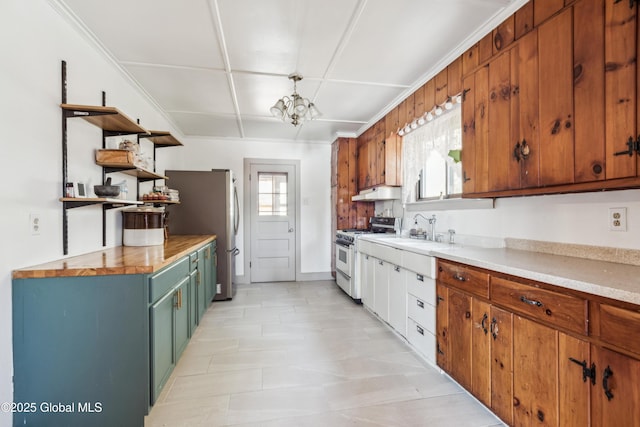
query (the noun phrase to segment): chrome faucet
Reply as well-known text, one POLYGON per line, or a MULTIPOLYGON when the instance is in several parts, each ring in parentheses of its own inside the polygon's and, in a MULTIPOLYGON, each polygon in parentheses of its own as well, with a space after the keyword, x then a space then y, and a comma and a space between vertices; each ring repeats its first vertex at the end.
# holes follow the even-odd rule
POLYGON ((414 224, 417 224, 417 218, 420 217, 427 221, 430 227, 430 233, 427 234, 426 239, 427 240, 435 241, 435 229, 436 217, 434 213, 431 218, 427 218, 418 212, 417 214, 415 214, 413 218, 414 220, 414 224))

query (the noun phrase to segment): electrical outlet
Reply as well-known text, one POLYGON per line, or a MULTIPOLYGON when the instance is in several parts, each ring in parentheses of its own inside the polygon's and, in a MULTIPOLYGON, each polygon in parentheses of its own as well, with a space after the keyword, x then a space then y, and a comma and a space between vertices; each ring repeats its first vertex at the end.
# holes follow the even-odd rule
POLYGON ((612 231, 627 231, 627 221, 626 208, 622 207, 617 208, 610 208, 609 211, 608 221, 609 223, 609 229, 612 231))
POLYGON ((30 229, 31 235, 40 235, 41 229, 42 224, 41 223, 40 215, 35 213, 31 213, 29 219, 30 217, 30 229))

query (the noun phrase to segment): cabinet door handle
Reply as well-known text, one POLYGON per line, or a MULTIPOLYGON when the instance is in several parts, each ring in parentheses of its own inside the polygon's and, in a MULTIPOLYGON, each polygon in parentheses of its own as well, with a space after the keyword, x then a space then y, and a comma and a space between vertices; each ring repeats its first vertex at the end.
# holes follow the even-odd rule
POLYGON ((529 299, 524 296, 520 296, 520 301, 529 305, 533 305, 539 307, 543 307, 543 303, 539 301, 529 299))
POLYGON ((201 275, 199 270, 196 275, 196 283, 198 287, 201 283, 201 275))
POLYGON ((400 272, 400 268, 399 266, 395 266, 394 269, 394 271, 399 272, 400 272))
POLYGON ((424 336, 424 332, 423 328, 419 327, 421 326, 416 325, 416 329, 419 334, 424 336))
POLYGON ((490 331, 493 338, 495 341, 497 338, 498 330, 497 319, 494 317, 491 322, 490 325, 490 331))
POLYGON ((611 401, 614 396, 609 387, 608 381, 611 376, 613 376, 613 372, 608 365, 603 372, 603 377, 602 384, 604 391, 606 397, 607 397, 608 401, 611 401))
POLYGON ((444 355, 445 354, 441 349, 439 342, 437 345, 437 353, 441 355, 444 355))
POLYGON ((424 282, 424 276, 420 274, 417 274, 416 279, 417 281, 424 282))
POLYGON ((420 300, 416 300, 416 303, 419 308, 424 308, 424 302, 423 302, 420 300))
POLYGON ((466 277, 463 276, 457 273, 456 272, 453 276, 454 279, 461 282, 465 282, 467 280, 466 277))
POLYGON ((174 308, 179 309, 179 291, 175 291, 173 299, 174 299, 174 303, 173 304, 174 308))
POLYGON ((378 261, 379 265, 384 265, 383 261, 381 260, 378 261))
POLYGON ((488 320, 488 316, 485 312, 482 318, 481 323, 482 331, 483 329, 485 336, 488 332, 488 330, 486 326, 486 321, 488 320))

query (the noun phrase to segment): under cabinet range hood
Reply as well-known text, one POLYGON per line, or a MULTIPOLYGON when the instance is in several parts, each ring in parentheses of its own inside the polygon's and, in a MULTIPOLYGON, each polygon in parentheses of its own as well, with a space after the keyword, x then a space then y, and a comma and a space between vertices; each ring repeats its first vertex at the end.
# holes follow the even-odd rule
POLYGON ((352 196, 352 201, 367 201, 390 200, 401 200, 401 187, 379 186, 375 187, 361 191, 358 195, 352 196))

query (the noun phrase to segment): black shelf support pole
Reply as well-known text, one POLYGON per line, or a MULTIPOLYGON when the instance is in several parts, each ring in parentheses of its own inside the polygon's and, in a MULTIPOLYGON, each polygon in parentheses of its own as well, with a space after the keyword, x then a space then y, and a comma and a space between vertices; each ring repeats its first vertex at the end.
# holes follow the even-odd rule
MULTIPOLYGON (((67 156, 67 117, 65 111, 61 109, 62 139, 62 196, 66 197, 66 189, 68 176, 67 165, 68 161, 67 156)), ((62 220, 63 236, 63 254, 68 255, 68 226, 67 207, 65 202, 63 202, 62 212, 63 216, 62 220)), ((61 61, 61 102, 66 105, 67 102, 67 86, 66 61, 61 61)))
MULTIPOLYGON (((102 244, 104 248, 107 244, 106 239, 106 214, 107 208, 103 203, 102 208, 102 244)), ((102 133, 102 148, 105 149, 106 147, 106 141, 107 133, 103 128, 102 133)), ((105 107, 106 105, 106 92, 102 90, 102 106, 105 107)), ((106 172, 105 168, 102 168, 102 180, 101 184, 104 184, 106 180, 106 172)))

